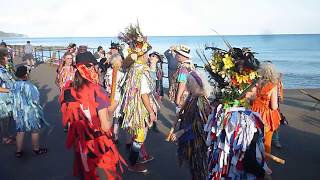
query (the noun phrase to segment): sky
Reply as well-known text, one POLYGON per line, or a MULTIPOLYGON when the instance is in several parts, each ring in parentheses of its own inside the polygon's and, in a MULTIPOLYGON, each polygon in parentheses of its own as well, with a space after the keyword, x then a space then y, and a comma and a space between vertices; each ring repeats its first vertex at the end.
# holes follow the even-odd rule
POLYGON ((1 0, 0 31, 25 34, 30 37, 108 37, 115 36, 127 26, 131 23, 135 23, 138 19, 143 32, 149 36, 206 35, 214 35, 213 28, 221 34, 228 35, 274 34, 303 34, 320 33, 320 15, 319 11, 320 5, 320 0, 209 0, 97 0, 1 0))

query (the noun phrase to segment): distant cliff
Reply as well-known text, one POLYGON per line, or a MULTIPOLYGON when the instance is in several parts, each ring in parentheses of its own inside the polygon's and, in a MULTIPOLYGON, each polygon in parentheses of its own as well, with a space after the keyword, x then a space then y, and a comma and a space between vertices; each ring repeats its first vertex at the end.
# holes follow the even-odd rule
POLYGON ((26 35, 22 34, 12 33, 8 33, 1 31, 0 32, 0 37, 26 37, 26 35))

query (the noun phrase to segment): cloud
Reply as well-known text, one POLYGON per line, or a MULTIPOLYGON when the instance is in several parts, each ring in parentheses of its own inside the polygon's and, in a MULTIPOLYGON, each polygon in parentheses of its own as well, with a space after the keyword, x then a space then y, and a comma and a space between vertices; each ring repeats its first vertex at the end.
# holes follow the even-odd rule
POLYGON ((8 32, 13 32, 27 34, 33 37, 86 36, 90 37, 97 36, 115 36, 121 31, 130 23, 135 23, 138 18, 143 31, 148 35, 203 35, 214 34, 209 28, 213 28, 223 34, 249 34, 276 33, 320 33, 320 24, 318 20, 320 16, 316 7, 319 7, 320 3, 315 0, 305 0, 302 5, 299 0, 258 0, 245 0, 241 1, 233 0, 200 0, 196 1, 192 0, 141 0, 137 1, 127 0, 112 1, 98 0, 57 0, 53 1, 33 0, 26 1, 18 0, 10 0, 5 2, 0 24, 1 30, 8 32))

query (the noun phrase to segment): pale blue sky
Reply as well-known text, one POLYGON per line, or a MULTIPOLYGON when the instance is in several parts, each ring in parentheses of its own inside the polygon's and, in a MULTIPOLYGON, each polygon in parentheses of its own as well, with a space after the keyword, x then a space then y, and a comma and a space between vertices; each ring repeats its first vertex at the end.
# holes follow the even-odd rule
POLYGON ((13 32, 26 34, 32 37, 57 37, 84 36, 88 37, 105 36, 115 36, 126 27, 129 23, 134 22, 138 18, 143 31, 147 35, 207 35, 214 34, 209 28, 213 28, 222 34, 267 34, 320 33, 320 0, 206 0, 115 0, 56 0, 52 1, 46 0, 1 0, 0 30, 7 32, 13 32))

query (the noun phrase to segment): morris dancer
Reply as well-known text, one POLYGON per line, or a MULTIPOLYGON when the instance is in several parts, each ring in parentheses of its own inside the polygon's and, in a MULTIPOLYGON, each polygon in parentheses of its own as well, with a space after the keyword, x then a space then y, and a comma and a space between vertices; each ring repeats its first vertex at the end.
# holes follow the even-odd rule
POLYGON ((271 153, 271 145, 273 132, 279 127, 281 118, 278 109, 278 89, 277 84, 278 86, 279 75, 275 69, 274 65, 268 62, 263 64, 259 70, 259 73, 261 77, 258 84, 256 99, 254 100, 252 105, 252 109, 260 114, 262 118, 265 125, 264 134, 265 132, 265 149, 267 153, 271 153))
POLYGON ((176 104, 176 113, 178 113, 183 105, 188 95, 188 91, 187 93, 186 88, 187 75, 190 71, 195 69, 195 68, 190 58, 190 50, 187 46, 183 45, 179 45, 181 46, 177 46, 174 50, 175 54, 175 57, 179 63, 178 68, 176 72, 173 76, 174 76, 175 82, 170 86, 169 93, 169 99, 176 104))
POLYGON ((73 83, 68 83, 62 92, 59 99, 61 103, 61 111, 63 115, 63 124, 64 128, 70 122, 70 127, 68 131, 67 140, 66 144, 67 148, 74 148, 75 155, 74 162, 74 175, 79 176, 86 180, 98 180, 99 178, 96 172, 97 168, 103 169, 107 179, 122 179, 117 171, 117 165, 119 165, 122 172, 121 163, 124 162, 112 140, 112 120, 109 115, 108 109, 110 102, 108 97, 104 90, 98 84, 99 80, 98 75, 94 67, 97 63, 93 55, 89 52, 85 52, 77 55, 76 60, 79 63, 76 65, 77 69, 73 83))
POLYGON ((207 164, 208 159, 207 154, 207 147, 205 142, 206 136, 206 132, 204 132, 204 127, 207 122, 207 118, 211 110, 209 102, 207 98, 208 94, 205 89, 209 86, 205 84, 209 81, 200 78, 199 74, 195 71, 191 71, 187 76, 186 89, 189 93, 188 97, 186 101, 179 114, 180 122, 178 129, 169 139, 173 141, 177 141, 178 147, 177 152, 180 166, 185 162, 189 165, 189 169, 193 180, 203 180, 207 178, 208 171, 207 164))
POLYGON ((220 102, 208 118, 208 122, 205 127, 205 131, 208 132, 207 140, 208 150, 208 179, 217 180, 224 178, 233 180, 240 179, 255 179, 262 178, 269 179, 271 173, 265 162, 265 152, 263 144, 264 132, 264 125, 259 114, 252 111, 249 104, 254 98, 255 90, 255 86, 258 76, 257 70, 260 63, 254 57, 252 52, 246 48, 241 49, 237 48, 232 48, 228 43, 229 51, 222 50, 218 48, 214 48, 213 54, 213 58, 206 58, 211 60, 205 67, 211 70, 210 73, 215 80, 219 83, 219 87, 222 87, 221 93, 215 95, 220 102))
POLYGON ((124 95, 122 101, 122 110, 124 114, 124 118, 122 126, 133 138, 133 142, 131 147, 129 157, 131 167, 128 169, 134 172, 147 172, 147 169, 144 163, 137 163, 139 155, 139 153, 144 154, 145 159, 141 162, 147 162, 153 159, 153 157, 146 154, 142 147, 146 139, 147 131, 151 127, 153 122, 156 121, 157 107, 156 101, 153 94, 153 82, 150 76, 150 70, 147 63, 148 61, 148 56, 147 52, 151 49, 151 45, 147 42, 147 38, 143 36, 138 25, 136 26, 131 25, 127 28, 125 33, 120 33, 119 39, 129 45, 128 54, 129 54, 125 61, 129 62, 127 65, 127 76, 124 88, 124 95))

